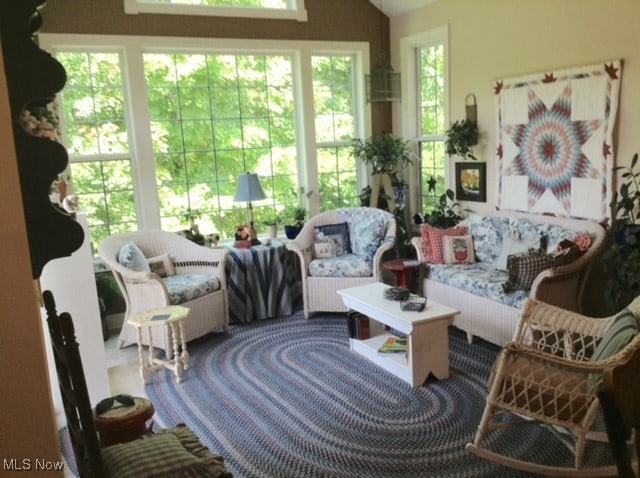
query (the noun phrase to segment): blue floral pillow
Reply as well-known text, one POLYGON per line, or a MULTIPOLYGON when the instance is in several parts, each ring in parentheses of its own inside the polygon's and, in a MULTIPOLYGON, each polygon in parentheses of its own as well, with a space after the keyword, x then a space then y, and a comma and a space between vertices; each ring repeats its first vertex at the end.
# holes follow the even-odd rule
POLYGON ((362 218, 355 222, 353 229, 354 242, 352 246, 353 253, 361 256, 365 256, 367 260, 372 260, 375 253, 384 239, 386 231, 386 226, 387 222, 382 218, 373 216, 362 218))
POLYGON ((118 256, 118 262, 125 267, 134 271, 143 272, 150 272, 151 270, 148 262, 143 253, 134 242, 128 242, 121 247, 118 256))
POLYGON ((315 235, 316 241, 331 240, 336 245, 336 256, 338 256, 351 253, 351 246, 349 236, 348 224, 346 222, 342 223, 318 226, 315 230, 315 235))
POLYGON ((493 263, 500 255, 502 249, 503 237, 503 231, 508 228, 509 220, 507 217, 497 216, 481 216, 477 214, 469 214, 470 226, 470 232, 473 237, 476 260, 483 262, 493 263))

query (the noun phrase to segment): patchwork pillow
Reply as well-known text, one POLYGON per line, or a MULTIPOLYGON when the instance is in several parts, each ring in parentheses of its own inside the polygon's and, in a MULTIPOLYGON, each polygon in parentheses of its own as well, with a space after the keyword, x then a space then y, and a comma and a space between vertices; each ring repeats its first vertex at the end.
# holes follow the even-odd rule
POLYGON ((336 257, 336 247, 335 243, 331 240, 319 240, 314 242, 313 249, 313 253, 314 257, 319 259, 324 258, 329 258, 336 257))
POLYGON ((463 236, 443 236, 444 260, 446 264, 467 263, 474 263, 475 259, 473 238, 470 234, 463 236))
POLYGON ((384 239, 386 232, 386 227, 387 221, 380 217, 364 217, 353 223, 353 231, 352 252, 357 255, 363 256, 368 260, 372 260, 377 250, 384 239))
MULTIPOLYGON (((517 231, 512 231, 504 236, 501 252, 495 262, 496 269, 503 270, 508 270, 507 260, 508 256, 526 252, 530 249, 544 249, 544 247, 541 243, 541 236, 536 234, 524 236, 519 234, 517 231)), ((548 251, 544 250, 542 251, 545 253, 548 251)))
POLYGON ((182 445, 176 435, 171 433, 162 433, 143 439, 107 447, 101 450, 105 469, 107 476, 118 476, 118 478, 139 478, 143 476, 149 478, 160 478, 170 476, 209 476, 202 460, 186 450, 182 445))
POLYGON ((176 271, 172 260, 168 254, 164 254, 162 255, 156 256, 147 260, 151 272, 155 273, 163 278, 170 276, 175 275, 176 271))
POLYGON ((468 227, 457 226, 449 229, 440 229, 427 224, 422 224, 422 245, 425 262, 440 264, 444 264, 443 247, 443 238, 446 236, 463 236, 469 233, 468 227))
POLYGON ((128 242, 120 248, 118 256, 118 262, 125 267, 134 271, 143 272, 150 272, 151 270, 147 261, 143 253, 134 242, 128 242))
POLYGON ((640 330, 640 325, 637 318, 630 309, 625 308, 618 314, 591 356, 591 361, 597 361, 604 360, 616 354, 632 341, 640 330))
POLYGON ((351 253, 351 248, 349 236, 348 224, 345 221, 344 223, 324 225, 315 228, 315 240, 330 240, 334 242, 336 246, 336 256, 338 256, 351 253))
POLYGON ((509 293, 515 290, 529 290, 536 277, 543 271, 548 268, 557 267, 568 264, 576 258, 581 253, 575 248, 570 248, 559 254, 548 254, 542 249, 531 249, 527 252, 510 255, 507 259, 508 280, 502 284, 502 288, 505 293, 509 293))

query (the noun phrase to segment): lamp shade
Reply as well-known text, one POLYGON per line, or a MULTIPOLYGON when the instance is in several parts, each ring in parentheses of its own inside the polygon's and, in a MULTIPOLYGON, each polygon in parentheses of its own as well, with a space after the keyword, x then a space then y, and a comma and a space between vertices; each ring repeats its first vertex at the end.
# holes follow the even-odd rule
POLYGON ((265 199, 266 195, 260 183, 258 175, 255 173, 244 173, 238 179, 238 186, 234 197, 234 201, 239 202, 249 202, 257 200, 265 199))

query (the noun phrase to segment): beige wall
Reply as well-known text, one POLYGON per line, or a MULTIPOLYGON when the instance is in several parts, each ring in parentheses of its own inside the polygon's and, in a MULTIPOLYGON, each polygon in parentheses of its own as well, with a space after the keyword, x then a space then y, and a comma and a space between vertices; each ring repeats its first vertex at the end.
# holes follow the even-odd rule
MULTIPOLYGON (((20 467, 27 468, 22 459, 30 460, 34 468, 36 458, 59 462, 60 458, 54 415, 50 393, 40 313, 36 300, 30 262, 14 144, 4 70, 0 67, 0 141, 2 156, 0 163, 0 214, 3 226, 0 230, 0 261, 3 265, 4 274, 0 286, 0 361, 0 385, 2 392, 0 415, 0 470, 4 465, 4 460, 17 459, 20 467)), ((28 476, 62 476, 61 472, 31 471, 28 476)), ((4 63, 0 49, 0 66, 4 63)))
MULTIPOLYGON (((439 0, 413 13, 391 18, 391 40, 392 62, 396 70, 400 63, 399 43, 401 38, 449 24, 450 82, 450 121, 464 118, 464 99, 467 94, 473 93, 477 96, 479 126, 481 137, 480 145, 474 149, 480 159, 487 162, 488 188, 487 205, 474 203, 473 208, 479 211, 494 209, 496 181, 494 155, 496 145, 494 97, 492 89, 492 80, 554 69, 595 63, 611 59, 623 59, 623 64, 617 134, 616 155, 618 164, 629 164, 633 154, 640 150, 640 141, 637 134, 640 122, 640 2, 636 0, 439 0)), ((394 106, 394 131, 402 131, 400 109, 394 106)))

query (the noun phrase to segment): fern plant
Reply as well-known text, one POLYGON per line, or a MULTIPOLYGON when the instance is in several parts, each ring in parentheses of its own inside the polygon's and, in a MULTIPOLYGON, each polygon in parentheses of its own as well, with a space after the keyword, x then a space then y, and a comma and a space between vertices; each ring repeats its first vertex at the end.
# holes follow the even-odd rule
POLYGON ((474 155, 471 147, 478 143, 479 135, 479 131, 476 123, 469 120, 459 120, 454 122, 446 132, 447 138, 445 142, 446 151, 448 155, 456 155, 474 160, 479 159, 474 155))

